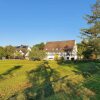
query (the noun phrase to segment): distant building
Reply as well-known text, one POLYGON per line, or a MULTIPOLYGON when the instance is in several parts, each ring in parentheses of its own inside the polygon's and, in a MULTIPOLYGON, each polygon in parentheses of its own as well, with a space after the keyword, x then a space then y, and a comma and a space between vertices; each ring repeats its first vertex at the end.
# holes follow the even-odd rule
POLYGON ((57 55, 58 55, 59 58, 63 57, 65 60, 76 60, 77 58, 77 46, 75 40, 69 40, 67 41, 61 41, 47 42, 44 49, 46 51, 47 57, 44 59, 49 60, 54 60, 56 54, 57 55))
POLYGON ((29 59, 29 53, 31 50, 31 48, 30 47, 25 45, 20 45, 22 46, 16 46, 16 52, 14 53, 15 57, 16 58, 20 58, 21 60, 21 58, 25 59, 29 59))

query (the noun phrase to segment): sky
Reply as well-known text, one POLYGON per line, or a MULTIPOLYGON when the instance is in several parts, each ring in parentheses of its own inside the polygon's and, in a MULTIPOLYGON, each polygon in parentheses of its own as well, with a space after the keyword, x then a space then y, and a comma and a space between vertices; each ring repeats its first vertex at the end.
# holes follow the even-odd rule
POLYGON ((95 2, 95 0, 0 0, 0 46, 12 45, 16 46, 17 45, 22 45, 20 44, 32 46, 33 45, 41 42, 56 41, 71 40, 75 40, 78 42, 80 42, 81 41, 79 37, 80 35, 80 29, 88 27, 86 21, 84 20, 84 16, 91 13, 91 7, 95 2))

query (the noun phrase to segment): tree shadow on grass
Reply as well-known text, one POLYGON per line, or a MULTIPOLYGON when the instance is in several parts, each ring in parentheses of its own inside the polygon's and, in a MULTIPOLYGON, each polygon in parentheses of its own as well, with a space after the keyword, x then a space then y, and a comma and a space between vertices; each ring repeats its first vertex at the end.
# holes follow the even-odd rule
POLYGON ((95 94, 92 98, 92 100, 99 100, 100 98, 100 73, 98 74, 96 74, 91 77, 90 77, 84 82, 83 86, 89 89, 95 93, 95 94))
MULTIPOLYGON (((61 77, 59 73, 60 72, 58 72, 54 69, 51 68, 47 62, 44 62, 44 63, 40 65, 34 70, 32 70, 28 72, 27 73, 30 84, 31 82, 31 87, 28 88, 23 91, 22 92, 21 94, 17 93, 7 100, 13 100, 10 98, 14 98, 14 100, 62 100, 60 99, 65 100, 83 100, 84 96, 86 96, 85 92, 81 89, 83 89, 83 86, 79 84, 75 84, 67 77, 69 76, 65 76, 61 77), (24 96, 19 96, 19 95, 23 95, 24 96)), ((79 74, 81 73, 78 73, 76 70, 76 74, 79 74)), ((91 96, 90 93, 89 95, 91 96)), ((87 98, 88 100, 88 97, 87 98)))
POLYGON ((74 84, 73 84, 71 80, 69 80, 67 75, 66 75, 62 77, 60 76, 59 72, 58 72, 54 69, 51 68, 48 64, 49 63, 44 63, 44 64, 37 66, 39 67, 35 70, 30 70, 32 71, 28 72, 28 77, 31 84, 32 82, 32 87, 28 88, 24 91, 25 97, 26 95, 26 100, 50 100, 48 99, 53 100, 59 100, 62 98, 59 96, 57 97, 56 95, 62 94, 63 100, 71 99, 74 100, 74 98, 78 98, 79 100, 82 100, 80 99, 79 98, 81 98, 76 96, 77 90, 78 87, 74 84), (66 96, 63 95, 67 94, 66 95, 66 96), (70 94, 69 92, 70 90, 70 94), (53 98, 54 97, 56 98, 53 98))
POLYGON ((59 73, 53 69, 47 64, 49 63, 45 63, 40 65, 39 65, 37 69, 36 70, 32 70, 29 72, 28 73, 29 80, 32 84, 32 87, 25 90, 25 92, 27 100, 44 100, 44 98, 48 97, 54 94, 53 83, 53 81, 56 81, 59 77, 59 73))
POLYGON ((89 62, 91 63, 87 63, 83 64, 85 63, 76 64, 75 68, 79 70, 77 71, 73 71, 77 74, 82 74, 84 78, 86 78, 90 77, 95 74, 99 72, 100 72, 100 65, 99 64, 94 62, 89 62))
POLYGON ((21 68, 23 66, 19 65, 16 65, 18 66, 13 66, 15 67, 11 68, 5 72, 1 74, 0 75, 0 79, 6 79, 4 77, 7 75, 12 75, 12 72, 16 70, 21 68))
POLYGON ((100 72, 100 62, 96 62, 90 61, 91 62, 87 61, 89 62, 85 61, 84 63, 84 59, 83 61, 70 61, 60 62, 59 64, 59 60, 57 63, 61 66, 67 66, 68 64, 69 67, 73 67, 77 69, 78 70, 73 70, 74 73, 78 75, 83 75, 84 78, 87 78, 99 72, 100 72))
POLYGON ((86 64, 82 63, 76 65, 78 66, 74 67, 79 70, 77 71, 73 71, 77 74, 79 74, 83 75, 83 76, 85 79, 83 83, 82 84, 84 88, 88 89, 88 92, 89 90, 92 96, 91 95, 89 99, 92 100, 99 100, 100 98, 100 63, 95 62, 91 62, 89 63, 84 63, 86 64))

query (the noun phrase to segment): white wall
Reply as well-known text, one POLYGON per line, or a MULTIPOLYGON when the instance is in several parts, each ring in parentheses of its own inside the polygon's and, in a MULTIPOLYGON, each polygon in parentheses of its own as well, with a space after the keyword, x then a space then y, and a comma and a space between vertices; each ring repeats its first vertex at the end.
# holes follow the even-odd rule
POLYGON ((75 46, 74 46, 72 51, 68 53, 70 54, 71 55, 66 55, 67 53, 65 52, 57 52, 59 53, 51 52, 47 52, 47 56, 46 59, 49 60, 54 60, 55 54, 58 54, 59 57, 64 57, 65 61, 66 60, 71 60, 73 57, 75 61, 77 58, 77 45, 75 43, 75 46), (68 59, 68 58, 69 58, 70 59, 68 59))

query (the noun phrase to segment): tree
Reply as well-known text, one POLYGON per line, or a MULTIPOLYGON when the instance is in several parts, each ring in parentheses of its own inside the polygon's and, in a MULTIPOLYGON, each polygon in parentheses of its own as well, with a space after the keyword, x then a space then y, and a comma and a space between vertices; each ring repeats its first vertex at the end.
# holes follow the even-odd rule
POLYGON ((16 51, 14 54, 14 58, 17 59, 23 59, 24 58, 22 54, 20 52, 16 51))
POLYGON ((29 54, 30 59, 37 60, 43 60, 44 59, 46 55, 45 51, 41 50, 39 50, 39 48, 33 46, 29 54))
POLYGON ((85 51, 85 55, 87 53, 89 53, 91 58, 91 55, 94 55, 92 54, 96 55, 97 58, 97 55, 100 55, 100 51, 99 53, 100 49, 100 0, 97 0, 96 3, 97 4, 94 4, 92 8, 92 12, 91 15, 86 15, 86 18, 85 18, 87 22, 90 26, 90 27, 86 29, 82 29, 81 32, 81 33, 83 40, 86 40, 87 42, 85 46, 87 47, 87 51, 85 51))
POLYGON ((10 45, 8 46, 7 46, 3 49, 5 49, 5 54, 7 59, 15 58, 14 57, 15 49, 16 48, 10 45))
POLYGON ((77 45, 78 53, 77 51, 78 57, 78 59, 81 59, 79 60, 83 59, 84 55, 84 53, 86 49, 85 45, 82 43, 78 43, 77 45))
POLYGON ((42 43, 34 45, 34 47, 36 47, 40 49, 38 50, 43 50, 45 45, 43 42, 42 43))
POLYGON ((58 54, 55 54, 54 56, 54 60, 57 61, 59 60, 59 58, 58 54))
POLYGON ((4 58, 5 54, 5 51, 3 47, 0 47, 0 58, 1 60, 3 56, 4 58))

